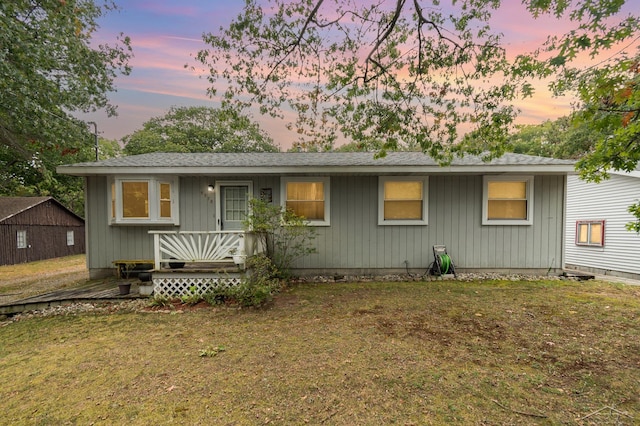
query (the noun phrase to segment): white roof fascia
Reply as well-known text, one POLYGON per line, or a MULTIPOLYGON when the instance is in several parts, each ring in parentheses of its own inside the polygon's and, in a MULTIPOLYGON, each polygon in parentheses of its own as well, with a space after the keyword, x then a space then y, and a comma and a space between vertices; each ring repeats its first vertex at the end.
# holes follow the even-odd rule
POLYGON ((357 166, 346 167, 342 166, 311 166, 255 167, 251 166, 233 167, 98 167, 58 166, 57 173, 80 176, 119 175, 178 175, 182 176, 193 175, 282 175, 305 174, 339 174, 343 175, 354 174, 390 174, 397 173, 428 174, 445 174, 449 173, 462 174, 498 174, 505 173, 564 174, 573 173, 573 165, 490 165, 457 166, 357 166))

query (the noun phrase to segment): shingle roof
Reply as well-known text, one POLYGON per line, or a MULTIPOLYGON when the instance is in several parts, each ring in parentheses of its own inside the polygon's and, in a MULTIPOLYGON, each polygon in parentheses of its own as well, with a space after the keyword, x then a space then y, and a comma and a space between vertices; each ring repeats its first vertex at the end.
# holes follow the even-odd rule
POLYGON ((31 208, 39 204, 52 199, 52 197, 0 197, 0 222, 1 222, 15 215, 31 208))
POLYGON ((60 173, 80 175, 119 173, 126 169, 130 172, 141 173, 153 168, 155 173, 168 173, 173 169, 180 169, 180 173, 186 173, 190 170, 217 172, 239 169, 244 173, 259 169, 265 172, 267 168, 272 173, 278 173, 278 168, 289 172, 306 171, 310 168, 316 170, 340 168, 344 173, 366 169, 396 169, 400 171, 406 168, 424 168, 431 172, 444 172, 453 168, 500 166, 520 167, 525 166, 555 166, 562 171, 567 172, 573 168, 573 161, 509 153, 488 162, 483 161, 482 157, 469 155, 462 158, 454 158, 451 164, 443 168, 430 157, 420 152, 392 152, 381 158, 375 158, 373 153, 360 152, 354 153, 329 152, 319 153, 306 153, 286 152, 284 153, 153 153, 110 159, 96 162, 82 163, 58 167, 60 173))
POLYGON ((2 222, 9 218, 46 202, 50 202, 58 206, 69 214, 78 218, 79 220, 84 221, 84 219, 66 207, 57 200, 51 196, 37 197, 4 197, 0 196, 0 222, 2 222))

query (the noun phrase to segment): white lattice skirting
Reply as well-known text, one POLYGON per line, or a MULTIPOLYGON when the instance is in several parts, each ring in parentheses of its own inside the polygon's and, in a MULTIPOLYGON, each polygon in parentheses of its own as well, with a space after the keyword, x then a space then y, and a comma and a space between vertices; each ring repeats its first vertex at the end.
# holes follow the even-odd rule
POLYGON ((201 295, 216 289, 228 289, 236 286, 240 284, 242 278, 241 274, 186 274, 182 275, 172 274, 162 274, 154 273, 152 278, 154 291, 154 295, 169 297, 178 297, 195 293, 201 295))

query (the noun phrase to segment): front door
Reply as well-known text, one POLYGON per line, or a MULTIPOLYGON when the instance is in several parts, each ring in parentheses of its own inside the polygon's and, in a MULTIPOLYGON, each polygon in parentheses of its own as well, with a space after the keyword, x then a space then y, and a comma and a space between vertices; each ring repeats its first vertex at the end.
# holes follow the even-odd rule
POLYGON ((243 229, 243 222, 247 216, 249 208, 249 197, 251 185, 249 183, 231 182, 218 182, 219 189, 217 192, 219 199, 219 204, 217 224, 218 230, 225 231, 237 231, 243 229))

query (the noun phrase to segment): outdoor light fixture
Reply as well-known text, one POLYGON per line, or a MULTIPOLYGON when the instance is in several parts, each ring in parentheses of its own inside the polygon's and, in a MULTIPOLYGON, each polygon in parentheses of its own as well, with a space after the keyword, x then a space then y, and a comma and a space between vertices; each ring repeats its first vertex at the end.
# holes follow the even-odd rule
POLYGON ((209 184, 208 187, 208 191, 209 193, 213 193, 215 190, 215 186, 213 184, 209 184))

